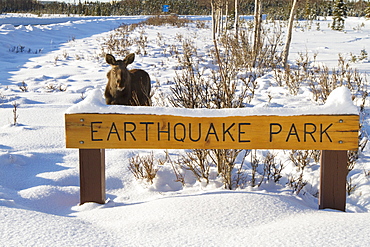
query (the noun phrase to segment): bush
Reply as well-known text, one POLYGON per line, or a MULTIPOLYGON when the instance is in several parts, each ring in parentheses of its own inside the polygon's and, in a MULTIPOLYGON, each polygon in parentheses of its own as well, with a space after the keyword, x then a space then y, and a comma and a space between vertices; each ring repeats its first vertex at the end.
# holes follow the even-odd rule
POLYGON ((182 27, 187 25, 187 24, 191 22, 189 19, 185 18, 180 18, 176 15, 156 15, 158 16, 150 17, 145 21, 142 22, 142 24, 149 25, 158 26, 165 25, 169 25, 178 27, 182 27))

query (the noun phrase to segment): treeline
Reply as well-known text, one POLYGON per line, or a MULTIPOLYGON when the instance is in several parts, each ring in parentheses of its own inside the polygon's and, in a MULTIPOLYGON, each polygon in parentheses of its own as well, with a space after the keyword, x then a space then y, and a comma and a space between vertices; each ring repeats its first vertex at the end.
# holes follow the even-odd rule
MULTIPOLYGON (((79 0, 77 4, 58 2, 42 3, 35 0, 0 0, 0 13, 15 12, 28 12, 36 14, 74 14, 90 16, 130 15, 153 15, 162 14, 162 6, 165 4, 170 6, 169 12, 181 15, 211 15, 211 0, 130 0, 116 1, 111 3, 84 1, 79 0)), ((333 7, 335 4, 335 0, 306 0, 304 1, 299 1, 299 6, 297 10, 297 17, 300 19, 314 19, 318 16, 331 16, 333 13, 333 7)), ((263 14, 267 14, 270 19, 287 19, 289 15, 291 0, 267 0, 263 2, 263 14)), ((365 16, 365 10, 368 6, 368 2, 360 0, 355 2, 351 1, 347 2, 348 16, 365 16)), ((239 14, 244 15, 249 15, 253 14, 255 5, 254 0, 239 0, 239 14)), ((228 14, 232 14, 234 7, 234 0, 227 0, 229 3, 228 14)))
POLYGON ((0 0, 0 12, 25 12, 23 11, 31 12, 35 10, 40 4, 37 1, 33 0, 0 0))
POLYGON ((110 3, 95 1, 86 1, 76 0, 77 4, 66 3, 62 2, 54 2, 44 3, 34 0, 0 0, 0 13, 25 12, 40 14, 74 14, 90 16, 130 15, 154 15, 162 13, 162 6, 165 4, 170 6, 170 12, 182 15, 206 15, 210 14, 210 0, 145 0, 147 1, 139 0, 130 0, 114 1, 110 3))

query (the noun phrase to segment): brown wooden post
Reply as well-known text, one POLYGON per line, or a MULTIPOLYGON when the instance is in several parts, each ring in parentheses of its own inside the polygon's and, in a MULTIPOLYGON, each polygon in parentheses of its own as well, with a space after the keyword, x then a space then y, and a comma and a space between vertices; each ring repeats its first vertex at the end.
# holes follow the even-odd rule
POLYGON ((347 151, 326 150, 322 150, 321 155, 321 163, 319 199, 319 209, 331 208, 336 210, 345 211, 346 203, 346 179, 348 171, 347 168, 347 151))
POLYGON ((79 149, 80 173, 80 205, 84 204, 86 202, 93 202, 97 203, 104 204, 106 199, 105 188, 105 149, 79 149))

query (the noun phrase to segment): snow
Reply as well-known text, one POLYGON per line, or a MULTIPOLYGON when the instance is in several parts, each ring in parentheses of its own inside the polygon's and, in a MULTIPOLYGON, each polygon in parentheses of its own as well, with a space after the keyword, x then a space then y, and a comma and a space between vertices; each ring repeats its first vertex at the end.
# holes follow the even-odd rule
POLYGON ((329 96, 326 103, 322 106, 312 105, 299 108, 256 107, 237 109, 194 109, 166 107, 136 107, 112 105, 108 106, 106 105, 102 90, 98 89, 93 90, 86 99, 71 107, 66 112, 67 114, 78 113, 113 113, 136 114, 170 115, 178 116, 201 117, 214 117, 241 116, 274 115, 283 116, 306 115, 324 115, 347 114, 358 114, 358 110, 351 98, 352 98, 350 90, 344 85, 333 90, 329 96))
MULTIPOLYGON (((206 186, 187 175, 185 188, 178 182, 170 166, 165 165, 159 169, 157 177, 152 184, 135 180, 128 168, 128 159, 139 153, 143 155, 153 153, 157 158, 165 155, 163 150, 106 150, 106 181, 107 203, 103 205, 92 203, 79 204, 78 150, 65 148, 64 123, 64 114, 97 112, 102 113, 164 114, 194 116, 213 116, 331 114, 358 114, 358 102, 352 100, 351 92, 346 87, 339 87, 332 92, 324 105, 313 102, 309 88, 302 87, 296 96, 291 95, 285 87, 276 86, 270 73, 259 78, 256 96, 248 107, 241 109, 206 110, 202 109, 177 109, 156 104, 152 107, 107 106, 104 101, 103 92, 109 67, 101 56, 101 43, 113 29, 122 23, 133 23, 145 20, 146 16, 124 17, 79 17, 51 16, 39 18, 35 16, 15 14, 11 15, 0 15, 0 205, 0 224, 1 246, 246 246, 369 246, 370 223, 369 145, 366 145, 355 166, 349 175, 356 186, 354 193, 347 197, 346 213, 333 210, 318 210, 318 199, 313 196, 318 189, 319 165, 315 164, 306 168, 305 175, 309 183, 299 195, 293 194, 284 181, 279 183, 265 182, 259 188, 249 186, 232 191, 224 189, 220 180, 213 180, 206 186), (14 124, 13 108, 17 104, 17 124, 14 124), (26 93, 21 89, 22 85, 27 87, 26 93)), ((333 32, 328 27, 330 20, 319 20, 320 30, 303 28, 306 22, 301 22, 302 28, 296 28, 293 34, 291 60, 298 56, 298 52, 318 53, 316 62, 326 64, 330 68, 337 65, 337 53, 347 55, 351 52, 358 55, 361 49, 368 50, 369 22, 361 18, 347 18, 345 32, 333 32)), ((199 49, 198 54, 203 55, 212 45, 209 29, 162 27, 146 27, 145 32, 149 40, 148 55, 138 55, 131 67, 143 68, 150 74, 153 88, 160 82, 153 101, 162 93, 167 96, 177 69, 177 60, 163 53, 163 47, 158 40, 158 33, 162 34, 165 43, 181 46, 175 35, 179 33, 193 40, 199 49)), ((368 60, 353 64, 361 73, 368 73, 368 60)), ((277 157, 294 171, 285 151, 278 151, 277 157)), ((370 124, 367 114, 361 123, 368 132, 370 124)), ((174 160, 182 151, 172 150, 169 154, 174 160)), ((267 152, 259 149, 260 154, 267 152)))

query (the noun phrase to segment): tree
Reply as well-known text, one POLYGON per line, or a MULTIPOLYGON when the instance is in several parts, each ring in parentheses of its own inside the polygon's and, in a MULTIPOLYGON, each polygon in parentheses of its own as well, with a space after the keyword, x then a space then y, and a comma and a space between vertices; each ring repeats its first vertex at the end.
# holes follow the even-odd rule
POLYGON ((258 55, 261 48, 261 40, 262 20, 262 7, 261 0, 255 0, 254 20, 254 33, 253 52, 253 67, 257 66, 256 65, 258 55))
POLYGON ((238 41, 239 24, 239 20, 238 5, 239 5, 238 0, 235 0, 234 13, 234 20, 235 36, 238 41))
POLYGON ((216 39, 216 34, 221 32, 222 26, 222 1, 220 0, 211 0, 212 16, 212 35, 214 42, 216 39))
POLYGON ((283 64, 285 69, 287 69, 288 65, 288 59, 290 46, 292 37, 292 33, 294 18, 295 12, 297 5, 298 0, 293 0, 293 2, 292 6, 288 23, 288 32, 287 34, 285 46, 283 52, 283 64))
POLYGON ((343 31, 344 27, 344 18, 348 17, 347 16, 347 9, 346 5, 343 0, 336 0, 333 11, 333 20, 331 28, 334 30, 343 31))

